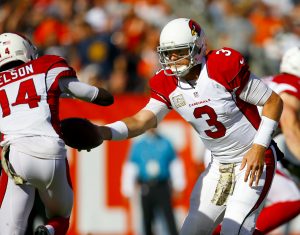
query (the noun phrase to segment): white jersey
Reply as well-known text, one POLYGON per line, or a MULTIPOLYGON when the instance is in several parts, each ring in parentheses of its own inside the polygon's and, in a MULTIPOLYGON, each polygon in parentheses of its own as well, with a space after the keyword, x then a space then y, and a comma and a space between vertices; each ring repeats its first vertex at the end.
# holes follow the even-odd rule
POLYGON ((66 61, 62 57, 46 55, 17 67, 0 73, 0 130, 4 137, 4 144, 8 143, 14 145, 18 150, 38 157, 53 158, 60 158, 65 151, 64 142, 60 138, 60 125, 58 113, 59 98, 61 93, 58 83, 58 80, 63 77, 76 77, 75 71, 67 65, 66 61))
POLYGON ((223 48, 220 50, 212 51, 208 54, 203 62, 201 72, 198 79, 194 84, 179 80, 173 76, 166 76, 162 70, 154 76, 150 81, 151 93, 151 97, 166 104, 169 109, 173 109, 177 112, 188 122, 192 125, 199 135, 206 147, 218 161, 223 163, 240 162, 245 154, 251 146, 260 122, 260 117, 256 106, 239 99, 239 95, 249 80, 250 74, 248 67, 241 54, 236 51, 229 48, 223 48))

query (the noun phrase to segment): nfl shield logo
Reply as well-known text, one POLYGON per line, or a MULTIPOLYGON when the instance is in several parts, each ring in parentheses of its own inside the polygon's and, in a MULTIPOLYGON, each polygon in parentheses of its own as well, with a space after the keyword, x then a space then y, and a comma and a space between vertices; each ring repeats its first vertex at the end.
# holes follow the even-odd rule
POLYGON ((173 102, 177 108, 181 107, 185 105, 186 105, 186 103, 182 94, 172 97, 173 102))

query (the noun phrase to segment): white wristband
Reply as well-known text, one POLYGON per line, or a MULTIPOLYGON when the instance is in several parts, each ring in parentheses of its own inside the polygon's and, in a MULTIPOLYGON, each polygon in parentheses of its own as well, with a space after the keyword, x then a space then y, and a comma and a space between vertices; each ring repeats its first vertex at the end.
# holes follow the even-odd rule
POLYGON ((268 148, 271 141, 273 132, 275 131, 278 125, 278 122, 267 117, 263 116, 262 117, 261 122, 258 130, 254 139, 253 143, 261 145, 267 148, 268 148))
POLYGON ((110 128, 112 133, 112 140, 122 140, 127 139, 128 135, 128 129, 126 125, 123 121, 116 121, 116 122, 105 125, 106 126, 110 128))

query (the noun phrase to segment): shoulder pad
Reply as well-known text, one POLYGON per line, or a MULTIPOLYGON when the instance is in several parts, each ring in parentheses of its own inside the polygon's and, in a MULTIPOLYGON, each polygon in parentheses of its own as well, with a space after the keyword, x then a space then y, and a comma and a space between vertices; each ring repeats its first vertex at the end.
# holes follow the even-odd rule
POLYGON ((70 77, 71 76, 76 77, 76 73, 75 72, 68 64, 66 60, 62 57, 54 55, 44 55, 32 61, 33 66, 34 65, 36 73, 46 73, 51 69, 58 67, 65 67, 69 69, 71 73, 70 77))
POLYGON ((236 87, 240 82, 238 84, 234 85, 236 79, 238 74, 243 70, 246 72, 249 68, 243 56, 237 51, 231 48, 225 47, 224 48, 217 50, 210 51, 207 55, 207 69, 209 77, 217 81, 223 85, 228 89, 232 89, 236 87))

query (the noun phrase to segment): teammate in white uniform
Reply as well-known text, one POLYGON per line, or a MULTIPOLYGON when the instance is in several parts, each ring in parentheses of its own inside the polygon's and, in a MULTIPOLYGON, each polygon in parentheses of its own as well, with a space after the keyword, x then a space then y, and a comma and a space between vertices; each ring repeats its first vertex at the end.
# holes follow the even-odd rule
POLYGON ((299 146, 300 138, 300 95, 300 47, 293 47, 286 51, 282 58, 280 66, 280 74, 274 76, 268 77, 264 80, 276 93, 280 95, 284 103, 284 108, 280 122, 280 127, 282 134, 285 138, 284 143, 280 143, 280 145, 287 145, 285 146, 281 146, 287 150, 285 154, 289 160, 294 162, 300 164, 300 144, 299 146))
MULTIPOLYGON (((280 121, 280 133, 274 138, 285 155, 284 161, 290 161, 296 164, 300 167, 300 83, 300 47, 293 47, 286 51, 282 58, 280 66, 280 74, 263 79, 273 91, 280 95, 284 103, 284 107, 280 121)), ((292 177, 289 174, 282 166, 279 160, 273 183, 267 199, 268 203, 268 206, 264 208, 257 221, 257 226, 262 232, 267 233, 285 223, 300 214, 300 191, 292 177)))
POLYGON ((204 33, 200 26, 193 20, 181 18, 170 21, 164 28, 160 35, 160 44, 158 51, 163 69, 150 79, 151 97, 147 105, 134 115, 99 128, 102 133, 102 137, 107 140, 120 140, 133 137, 144 133, 147 129, 155 127, 172 108, 194 127, 207 148, 212 151, 213 159, 211 164, 199 178, 195 186, 191 196, 189 212, 181 229, 180 235, 202 235, 211 234, 216 226, 223 220, 222 234, 228 235, 245 234, 253 234, 257 217, 262 207, 271 184, 275 170, 276 154, 275 148, 271 142, 271 135, 276 127, 282 111, 282 99, 251 73, 244 59, 240 53, 230 48, 224 48, 206 53, 206 45, 204 33), (263 106, 263 116, 260 118, 256 105, 263 106))
POLYGON ((113 103, 113 97, 105 90, 79 82, 74 71, 63 58, 52 55, 46 55, 38 58, 36 49, 30 41, 21 35, 10 33, 2 33, 0 37, 0 131, 4 136, 1 146, 7 151, 1 155, 3 166, 0 183, 0 235, 23 235, 26 229, 28 217, 33 205, 35 196, 35 189, 37 189, 46 209, 46 214, 49 219, 48 224, 38 228, 35 234, 66 234, 69 226, 69 219, 73 203, 73 194, 69 175, 65 144, 61 137, 59 115, 59 96, 65 92, 77 98, 101 105, 109 105, 113 103))

